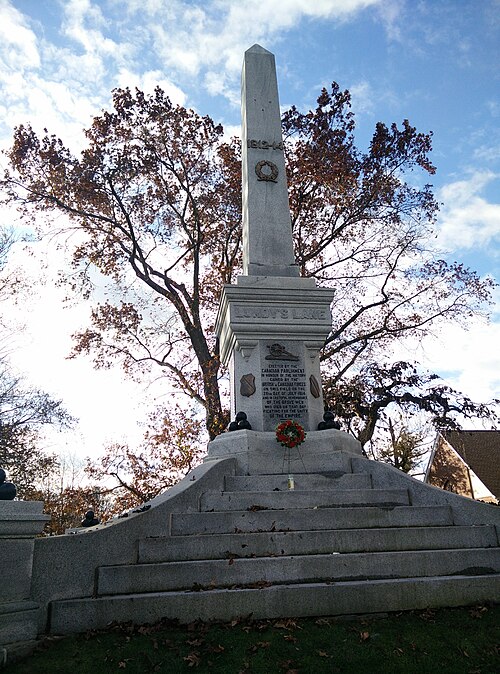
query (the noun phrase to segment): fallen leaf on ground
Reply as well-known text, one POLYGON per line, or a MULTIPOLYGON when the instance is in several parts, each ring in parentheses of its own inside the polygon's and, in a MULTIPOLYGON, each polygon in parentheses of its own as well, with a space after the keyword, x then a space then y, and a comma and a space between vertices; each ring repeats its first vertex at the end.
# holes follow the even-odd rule
POLYGON ((201 663, 201 659, 198 653, 194 652, 189 654, 185 657, 183 659, 188 662, 188 666, 191 667, 197 667, 201 663))
POLYGON ((217 653, 224 652, 225 650, 225 648, 221 645, 220 644, 215 646, 210 646, 208 647, 208 651, 212 653, 217 653))

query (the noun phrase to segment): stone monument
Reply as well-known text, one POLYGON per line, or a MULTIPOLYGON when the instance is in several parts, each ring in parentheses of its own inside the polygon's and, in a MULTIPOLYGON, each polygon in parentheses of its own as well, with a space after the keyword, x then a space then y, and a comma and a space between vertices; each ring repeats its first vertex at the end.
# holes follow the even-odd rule
POLYGON ((2 580, 0 600, 0 667, 6 662, 15 659, 16 653, 22 653, 37 636, 39 604, 31 599, 31 586, 35 539, 51 516, 43 514, 43 502, 0 500, 0 576, 2 580))
POLYGON ((307 470, 327 470, 332 449, 345 449, 356 454, 361 454, 360 445, 354 438, 337 430, 318 431, 318 424, 323 420, 324 406, 321 384, 319 353, 331 328, 330 307, 334 294, 331 288, 318 288, 313 278, 300 278, 294 255, 274 54, 255 44, 245 54, 242 75, 242 191, 243 273, 234 285, 224 285, 216 326, 222 362, 229 366, 231 393, 231 419, 244 412, 252 429, 225 433, 209 443, 207 461, 228 456, 237 458, 240 470, 250 473, 280 472, 282 468, 277 451, 275 429, 280 422, 289 419, 299 422, 307 433, 306 450, 295 450, 296 468, 307 466, 307 470))
POLYGON ((296 420, 308 431, 316 430, 324 411, 320 374, 319 353, 331 328, 330 306, 334 292, 328 288, 317 288, 313 279, 300 278, 294 256, 274 54, 255 44, 245 54, 242 75, 242 210, 243 232, 243 275, 238 278, 236 285, 224 286, 216 328, 220 341, 222 363, 230 366, 232 418, 240 410, 246 413, 253 431, 273 431, 280 422, 286 419, 296 420))

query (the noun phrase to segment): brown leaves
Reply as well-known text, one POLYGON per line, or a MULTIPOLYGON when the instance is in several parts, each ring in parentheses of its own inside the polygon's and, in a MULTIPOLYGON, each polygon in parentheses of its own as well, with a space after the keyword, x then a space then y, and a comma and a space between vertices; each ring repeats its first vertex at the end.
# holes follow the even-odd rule
POLYGON ((272 643, 268 641, 259 641, 249 648, 249 652, 254 653, 258 651, 260 649, 268 649, 272 643))
POLYGON ((480 619, 489 611, 488 607, 483 605, 479 605, 479 606, 474 607, 469 610, 469 614, 474 618, 480 619))
POLYGON ((187 662, 189 667, 198 667, 202 661, 198 652, 192 652, 183 658, 183 660, 187 662))
POLYGON ((289 630, 302 629, 296 619, 288 618, 283 618, 285 619, 280 619, 273 623, 273 626, 278 629, 285 629, 289 630))
POLYGON ((295 664, 293 660, 286 660, 282 662, 281 661, 280 666, 284 672, 284 674, 299 674, 299 670, 295 668, 294 664, 295 664))
MULTIPOLYGON (((79 234, 74 253, 74 273, 65 278, 74 291, 91 294, 94 279, 88 271, 98 269, 110 282, 110 292, 120 300, 97 308, 92 326, 78 334, 74 353, 94 353, 97 366, 106 366, 118 359, 127 373, 142 376, 145 367, 154 366, 178 390, 204 408, 210 438, 222 432, 227 422, 219 391, 220 361, 214 334, 215 314, 222 284, 232 282, 241 265, 241 173, 239 140, 223 141, 223 129, 208 117, 174 104, 159 87, 152 95, 126 88, 113 91, 113 107, 95 118, 86 133, 88 144, 80 156, 73 155, 56 136, 46 132, 40 139, 30 126, 17 127, 9 154, 11 172, 2 183, 9 203, 19 203, 26 218, 42 212, 50 221, 55 214, 68 216, 79 234), (137 279, 139 289, 131 300, 131 278, 137 279)), ((356 148, 350 94, 335 83, 319 92, 316 107, 304 113, 294 106, 283 115, 285 146, 295 252, 302 275, 316 277, 322 285, 337 288, 332 328, 324 355, 328 369, 347 377, 389 351, 391 344, 405 336, 421 338, 443 320, 467 320, 471 313, 478 312, 491 296, 492 285, 463 267, 429 260, 428 245, 438 208, 430 187, 408 177, 416 167, 431 175, 435 170, 429 158, 432 146, 431 134, 420 133, 405 119, 401 125, 377 123, 368 152, 356 148)), ((150 442, 169 444, 170 434, 159 431, 150 442)), ((346 417, 350 423, 359 412, 350 410, 346 417)), ((201 427, 196 428, 196 441, 200 441, 201 427)))

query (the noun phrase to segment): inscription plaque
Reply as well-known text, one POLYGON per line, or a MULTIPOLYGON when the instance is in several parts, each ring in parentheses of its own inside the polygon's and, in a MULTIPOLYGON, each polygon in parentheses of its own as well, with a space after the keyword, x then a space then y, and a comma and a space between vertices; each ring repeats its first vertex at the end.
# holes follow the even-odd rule
POLYGON ((246 319, 250 320, 259 319, 264 322, 271 322, 291 320, 309 320, 314 322, 321 321, 329 320, 329 310, 322 308, 299 307, 285 306, 265 306, 249 304, 241 305, 235 304, 233 308, 234 319, 246 319))
MULTIPOLYGON (((274 430, 277 424, 289 418, 305 424, 308 413, 306 377, 303 358, 299 357, 296 362, 292 360, 270 360, 262 359, 261 368, 262 396, 264 430, 274 430)), ((289 343, 286 346, 287 351, 297 348, 297 344, 289 343)))

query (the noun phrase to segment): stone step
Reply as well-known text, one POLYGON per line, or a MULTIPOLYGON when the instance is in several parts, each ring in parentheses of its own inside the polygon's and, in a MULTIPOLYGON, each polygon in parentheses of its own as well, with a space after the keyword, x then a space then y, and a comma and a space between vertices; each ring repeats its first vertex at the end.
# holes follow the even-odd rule
POLYGON ((310 555, 229 559, 223 560, 205 560, 99 567, 97 578, 97 592, 98 596, 197 589, 206 589, 237 586, 244 587, 266 584, 279 584, 327 582, 335 582, 351 580, 374 580, 390 578, 405 578, 425 576, 471 575, 500 573, 500 548, 479 549, 470 549, 418 551, 310 555))
POLYGON ((299 531, 368 528, 442 526, 454 525, 452 510, 449 506, 407 506, 385 507, 360 507, 304 509, 284 511, 274 511, 270 510, 184 513, 172 513, 170 535, 179 535, 254 532, 299 531))
POLYGON ((431 550, 461 548, 483 548, 494 547, 499 544, 494 526, 475 526, 414 527, 385 529, 350 529, 311 531, 295 531, 268 533, 216 534, 205 536, 201 542, 199 537, 180 536, 149 538, 139 541, 138 563, 150 563, 166 561, 181 561, 189 559, 218 559, 232 557, 255 557, 291 555, 388 551, 431 550))
MULTIPOLYGON (((348 473, 341 471, 333 471, 328 473, 314 474, 293 474, 295 490, 303 490, 307 491, 318 490, 349 489, 371 489, 371 475, 367 473, 348 473)), ((276 474, 274 475, 232 476, 225 477, 225 490, 230 492, 247 491, 272 491, 276 489, 283 491, 288 491, 288 474, 276 474)))
POLYGON ((104 628, 112 621, 127 622, 133 618, 135 624, 153 623, 163 618, 176 619, 183 623, 190 623, 195 618, 206 621, 217 620, 226 621, 251 615, 255 619, 316 616, 350 615, 457 606, 500 601, 500 575, 449 576, 409 578, 372 581, 279 585, 254 589, 227 589, 198 592, 174 592, 108 596, 100 598, 58 600, 51 602, 50 633, 55 634, 66 634, 104 628))
POLYGON ((408 491, 404 489, 344 489, 332 491, 297 491, 293 490, 261 492, 205 492, 200 497, 200 511, 217 511, 257 509, 288 510, 310 508, 329 508, 352 505, 368 506, 373 505, 392 506, 409 504, 409 498, 408 491))

